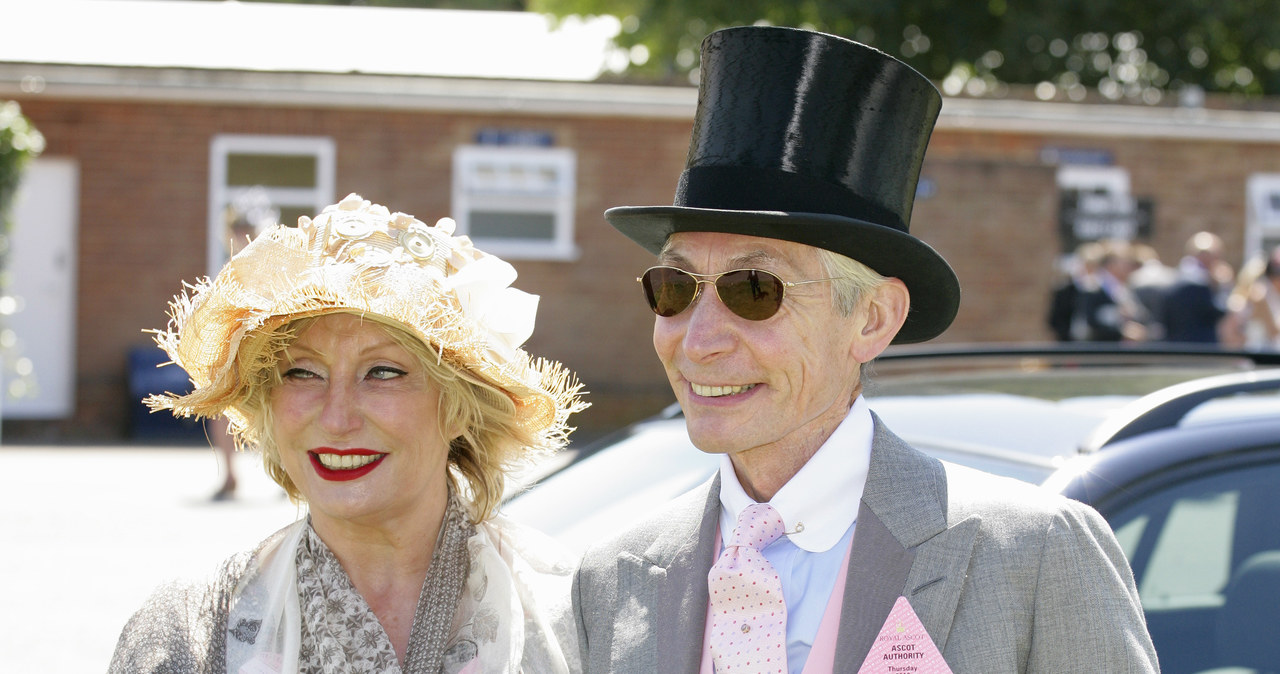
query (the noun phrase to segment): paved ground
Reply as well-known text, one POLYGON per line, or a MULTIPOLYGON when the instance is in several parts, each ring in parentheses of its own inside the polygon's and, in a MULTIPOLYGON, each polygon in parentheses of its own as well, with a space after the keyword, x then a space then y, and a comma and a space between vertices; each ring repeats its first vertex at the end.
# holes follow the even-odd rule
POLYGON ((214 451, 190 447, 4 447, 0 448, 0 672, 7 674, 56 674, 106 671, 120 628, 158 583, 167 578, 206 573, 230 553, 248 548, 297 517, 299 511, 264 474, 255 455, 237 456, 240 494, 236 500, 214 503, 208 499, 220 481, 214 451))

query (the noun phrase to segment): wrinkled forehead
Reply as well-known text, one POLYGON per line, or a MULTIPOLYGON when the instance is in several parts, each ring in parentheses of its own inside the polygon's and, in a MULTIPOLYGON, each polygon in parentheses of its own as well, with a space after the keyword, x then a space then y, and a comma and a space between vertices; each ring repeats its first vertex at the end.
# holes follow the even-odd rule
POLYGON ((768 270, 809 270, 819 265, 819 249, 809 245, 777 239, 745 235, 714 232, 676 232, 669 237, 659 255, 659 262, 696 272, 705 273, 741 268, 760 268, 768 270))
POLYGON ((344 353, 353 353, 379 348, 397 347, 421 358, 434 356, 433 347, 414 334, 410 328, 391 319, 373 313, 337 308, 331 310, 292 318, 284 322, 277 329, 280 335, 278 350, 275 355, 277 365, 282 366, 292 362, 300 353, 318 353, 335 357, 344 353))

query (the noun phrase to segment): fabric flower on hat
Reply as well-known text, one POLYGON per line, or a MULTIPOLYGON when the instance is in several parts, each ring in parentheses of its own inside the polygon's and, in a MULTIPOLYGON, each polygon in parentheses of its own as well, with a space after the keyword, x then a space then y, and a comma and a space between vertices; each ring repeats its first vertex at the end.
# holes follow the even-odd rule
POLYGON ((456 295, 463 312, 469 319, 483 326, 492 339, 490 346, 502 360, 508 359, 532 335, 538 303, 538 297, 508 286, 515 280, 517 273, 509 263, 492 256, 486 256, 465 266, 447 280, 446 284, 456 295))

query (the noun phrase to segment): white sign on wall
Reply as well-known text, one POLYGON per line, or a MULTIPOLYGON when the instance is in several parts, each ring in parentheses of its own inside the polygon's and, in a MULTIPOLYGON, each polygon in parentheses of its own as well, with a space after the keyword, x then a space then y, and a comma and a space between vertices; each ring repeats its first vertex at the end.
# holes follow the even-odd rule
POLYGON ((1252 174, 1246 184, 1247 213, 1245 251, 1246 259, 1250 259, 1280 245, 1280 174, 1252 174))

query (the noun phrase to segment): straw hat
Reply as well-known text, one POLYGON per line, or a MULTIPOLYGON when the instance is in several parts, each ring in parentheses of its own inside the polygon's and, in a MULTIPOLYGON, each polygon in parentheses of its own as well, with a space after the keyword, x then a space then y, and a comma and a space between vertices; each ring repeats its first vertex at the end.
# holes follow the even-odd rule
POLYGON ((577 397, 581 386, 572 374, 557 362, 532 358, 520 347, 533 330, 538 297, 509 287, 517 271, 505 261, 476 249, 466 236, 453 237, 454 221, 445 217, 432 226, 351 194, 339 203, 325 208, 315 219, 300 217, 297 228, 278 225, 263 232, 229 261, 214 279, 187 286, 170 305, 170 323, 165 331, 155 331, 156 342, 190 377, 195 389, 187 395, 153 395, 145 401, 153 410, 168 409, 178 416, 226 416, 235 430, 243 432, 249 425, 243 406, 248 378, 274 359, 273 332, 294 319, 346 311, 398 326, 434 348, 442 360, 501 389, 515 402, 522 425, 542 438, 544 448, 556 448, 564 444, 567 416, 586 407, 577 397))

